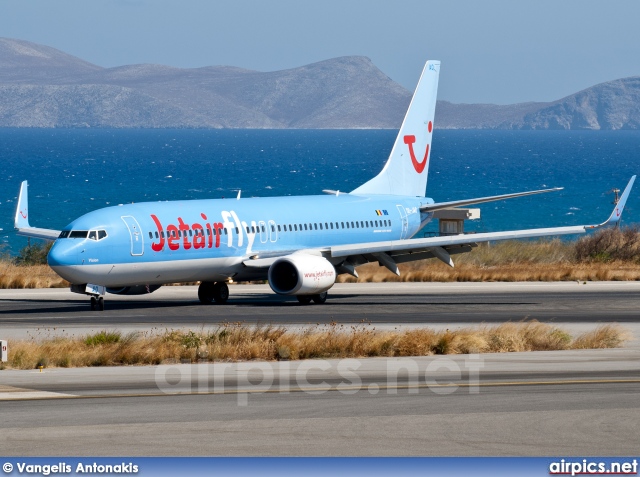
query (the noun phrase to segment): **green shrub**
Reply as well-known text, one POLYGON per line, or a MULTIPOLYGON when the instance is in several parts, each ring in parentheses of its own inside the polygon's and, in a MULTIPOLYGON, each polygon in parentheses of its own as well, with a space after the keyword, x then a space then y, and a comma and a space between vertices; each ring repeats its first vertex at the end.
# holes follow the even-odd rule
POLYGON ((84 343, 89 346, 96 346, 108 344, 118 343, 121 339, 121 333, 116 331, 110 331, 103 330, 99 332, 92 335, 87 335, 84 340, 84 343))

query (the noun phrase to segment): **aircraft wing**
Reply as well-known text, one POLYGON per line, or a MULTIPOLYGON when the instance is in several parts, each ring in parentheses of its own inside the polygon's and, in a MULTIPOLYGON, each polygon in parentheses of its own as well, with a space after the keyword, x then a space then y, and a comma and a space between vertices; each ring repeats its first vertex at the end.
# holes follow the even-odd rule
POLYGON ((559 188, 555 188, 540 190, 506 194, 479 198, 445 202, 432 204, 427 204, 420 207, 421 212, 430 212, 454 207, 458 207, 477 204, 525 196, 556 191, 564 189, 561 187, 559 188))
MULTIPOLYGON (((397 264, 427 258, 436 257, 453 267, 451 255, 469 251, 479 243, 493 241, 584 233, 589 230, 615 224, 619 221, 623 210, 636 177, 635 174, 629 182, 609 218, 601 224, 519 230, 498 232, 471 234, 414 239, 341 245, 331 247, 324 253, 327 258, 336 258, 345 257, 347 265, 345 271, 350 273, 353 267, 369 262, 378 262, 393 272, 399 275, 397 264)), ((500 200, 496 198, 488 198, 492 200, 500 200)))
POLYGON ((28 185, 27 181, 23 181, 21 186, 15 213, 14 224, 17 234, 20 235, 35 238, 50 240, 56 240, 60 234, 60 231, 56 230, 31 227, 29 223, 28 200, 28 185))

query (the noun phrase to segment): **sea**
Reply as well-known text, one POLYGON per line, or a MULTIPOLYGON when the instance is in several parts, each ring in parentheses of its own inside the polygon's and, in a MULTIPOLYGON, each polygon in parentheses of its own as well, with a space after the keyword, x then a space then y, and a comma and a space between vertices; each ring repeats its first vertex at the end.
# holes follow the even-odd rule
MULTIPOLYGON (((28 241, 14 234, 13 219, 20 182, 29 181, 30 224, 36 227, 60 229, 76 218, 92 210, 120 204, 150 201, 236 197, 240 189, 242 197, 287 196, 321 194, 323 189, 350 191, 377 174, 384 165, 397 134, 396 130, 220 130, 198 129, 0 129, 0 253, 16 254, 28 241)), ((640 131, 550 131, 436 130, 434 134, 426 195, 438 202, 563 186, 563 191, 479 205, 481 219, 467 222, 464 229, 477 232, 598 223, 606 219, 613 207, 613 188, 623 189, 630 177, 640 172, 640 131)), ((639 182, 629 200, 623 218, 626 225, 640 223, 640 186, 639 182)), ((429 224, 417 237, 437 230, 436 224, 429 224)))

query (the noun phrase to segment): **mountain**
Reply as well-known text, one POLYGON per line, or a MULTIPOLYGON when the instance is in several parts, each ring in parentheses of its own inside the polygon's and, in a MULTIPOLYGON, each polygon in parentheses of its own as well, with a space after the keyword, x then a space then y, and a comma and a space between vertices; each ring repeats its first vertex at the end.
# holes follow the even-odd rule
POLYGON ((545 103, 524 103, 509 105, 473 104, 454 104, 442 101, 438 102, 437 117, 438 127, 450 129, 584 129, 599 130, 640 129, 640 77, 631 77, 602 83, 556 101, 545 103))
MULTIPOLYGON (((399 128, 412 94, 381 72, 368 58, 357 56, 341 57, 283 71, 261 72, 226 66, 214 66, 188 69, 149 64, 103 68, 50 47, 16 39, 0 38, 0 127, 215 128, 399 128)), ((436 111, 436 126, 444 129, 640 129, 640 77, 630 77, 600 84, 553 102, 504 105, 482 104, 456 104, 439 100, 436 111)))
POLYGON ((354 56, 332 59, 293 69, 273 72, 259 72, 232 67, 218 66, 190 69, 175 68, 161 65, 132 65, 113 68, 102 68, 48 47, 18 40, 0 39, 0 127, 121 127, 293 128, 398 128, 410 100, 410 93, 385 75, 367 58, 354 56))

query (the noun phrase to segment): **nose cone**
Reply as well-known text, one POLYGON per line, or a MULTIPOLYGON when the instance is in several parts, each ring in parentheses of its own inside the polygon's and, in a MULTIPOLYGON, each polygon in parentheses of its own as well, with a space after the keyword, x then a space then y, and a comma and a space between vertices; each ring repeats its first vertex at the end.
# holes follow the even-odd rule
POLYGON ((53 245, 50 250, 47 257, 47 262, 52 268, 73 265, 77 265, 77 252, 71 243, 67 240, 63 241, 57 240, 53 245))

